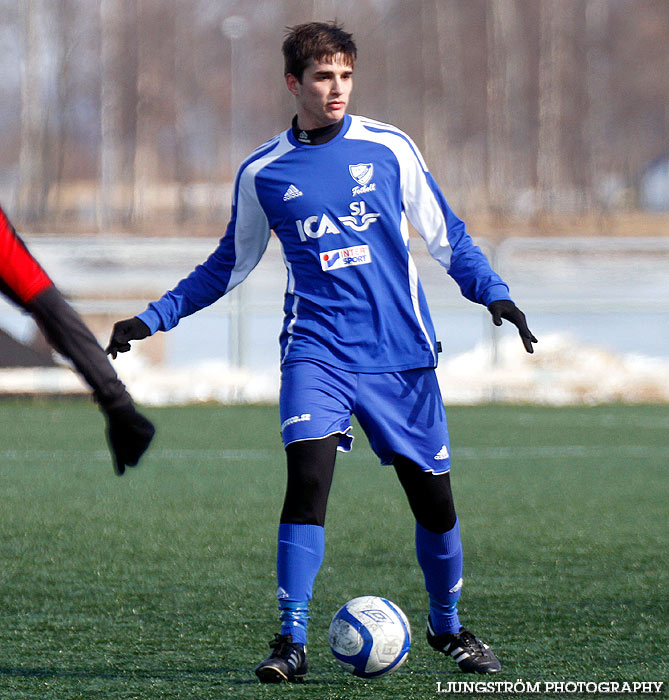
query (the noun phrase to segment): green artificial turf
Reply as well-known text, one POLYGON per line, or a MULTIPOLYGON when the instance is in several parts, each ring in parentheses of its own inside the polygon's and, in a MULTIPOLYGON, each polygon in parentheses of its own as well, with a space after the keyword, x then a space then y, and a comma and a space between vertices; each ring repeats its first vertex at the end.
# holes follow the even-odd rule
MULTIPOLYGON (((144 410, 159 428, 154 444, 138 469, 116 478, 104 442, 102 416, 86 401, 4 401, 0 402, 0 699, 121 699, 310 698, 324 700, 453 698, 486 696, 438 692, 452 682, 483 680, 461 674, 452 661, 430 650, 425 641, 426 596, 413 548, 413 521, 391 467, 380 467, 359 428, 353 452, 339 457, 328 512, 326 558, 315 586, 309 644, 310 673, 303 685, 260 686, 252 673, 277 628, 274 569, 276 525, 283 496, 284 464, 276 407, 200 406, 144 410), (387 596, 404 610, 412 624, 413 642, 408 662, 394 675, 368 682, 341 671, 328 649, 327 631, 332 613, 349 598, 371 594, 387 596)), ((570 408, 519 406, 454 407, 448 410, 453 458, 452 480, 465 551, 465 585, 460 606, 461 620, 496 649, 504 668, 494 681, 541 683, 552 681, 669 681, 666 651, 669 644, 667 594, 669 406, 613 406, 570 408)), ((517 697, 512 693, 495 693, 489 697, 517 697)))

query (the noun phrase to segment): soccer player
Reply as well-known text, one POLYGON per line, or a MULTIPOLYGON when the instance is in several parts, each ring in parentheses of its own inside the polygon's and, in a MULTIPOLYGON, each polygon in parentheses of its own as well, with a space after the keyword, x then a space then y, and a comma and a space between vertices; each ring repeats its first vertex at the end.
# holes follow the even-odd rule
POLYGON ((126 466, 135 466, 149 445, 155 432, 153 424, 136 410, 131 397, 119 379, 107 356, 83 321, 68 303, 16 233, 4 212, 0 207, 0 290, 11 300, 31 314, 55 349, 70 360, 92 389, 96 400, 107 419, 107 437, 116 473, 124 474, 126 466))
POLYGON ((277 572, 281 631, 270 644, 272 653, 254 669, 261 682, 297 681, 305 677, 308 608, 314 582, 323 559, 326 508, 337 451, 351 450, 351 414, 355 414, 382 464, 394 466, 416 520, 415 543, 429 598, 427 637, 431 647, 453 657, 464 672, 495 673, 501 665, 489 647, 461 625, 456 608, 462 585, 462 553, 459 528, 451 492, 449 438, 445 413, 434 371, 439 347, 410 250, 409 220, 424 239, 431 254, 443 265, 467 299, 487 306, 497 326, 505 319, 516 325, 528 353, 536 341, 502 281, 450 208, 411 139, 395 127, 347 113, 357 51, 351 35, 335 23, 307 23, 290 29, 283 44, 286 86, 296 101, 297 113, 290 127, 258 148, 242 163, 235 181, 231 221, 215 252, 186 278, 138 316, 115 324, 107 352, 128 351, 131 340, 173 328, 181 318, 210 304, 242 282, 259 261, 273 229, 281 242, 288 276, 280 341, 282 376, 279 411, 287 459, 287 486, 278 531, 277 572))

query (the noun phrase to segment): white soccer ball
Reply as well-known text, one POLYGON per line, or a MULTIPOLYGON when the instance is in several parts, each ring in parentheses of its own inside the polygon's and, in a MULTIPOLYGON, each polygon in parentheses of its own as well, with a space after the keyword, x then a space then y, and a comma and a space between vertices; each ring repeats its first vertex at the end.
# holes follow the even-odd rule
POLYGON ((336 659, 344 669, 357 676, 369 678, 391 673, 398 669, 406 660, 410 648, 411 636, 409 623, 405 615, 399 607, 385 598, 374 596, 362 596, 350 600, 337 611, 332 620, 329 630, 329 644, 336 659))

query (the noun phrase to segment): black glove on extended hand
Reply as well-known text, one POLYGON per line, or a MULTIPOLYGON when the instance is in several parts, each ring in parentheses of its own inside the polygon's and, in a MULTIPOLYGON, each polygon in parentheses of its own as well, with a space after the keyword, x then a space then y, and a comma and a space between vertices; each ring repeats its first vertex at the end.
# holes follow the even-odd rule
POLYGON ((538 343, 537 338, 532 334, 527 325, 526 318, 523 312, 511 300, 498 300, 490 303, 487 307, 492 316, 493 323, 497 326, 502 326, 502 318, 514 324, 518 329, 521 338, 525 348, 528 353, 534 353, 532 343, 538 343))
POLYGON ((106 349, 106 353, 111 355, 116 360, 117 352, 128 352, 131 348, 129 341, 134 340, 140 340, 148 337, 151 333, 147 325, 137 317, 132 318, 120 321, 114 324, 108 347, 106 349))
POLYGON ((107 437, 110 449, 113 457, 115 470, 118 475, 124 474, 126 466, 136 466, 139 460, 148 447, 155 433, 155 429, 152 423, 135 409, 133 405, 129 404, 119 408, 111 409, 106 412, 108 424, 107 437))

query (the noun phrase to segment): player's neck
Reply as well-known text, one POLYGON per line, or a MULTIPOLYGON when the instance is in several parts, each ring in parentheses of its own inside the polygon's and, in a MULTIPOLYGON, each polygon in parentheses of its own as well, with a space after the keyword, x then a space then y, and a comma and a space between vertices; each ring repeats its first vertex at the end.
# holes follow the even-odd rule
POLYGON ((320 145, 326 143, 334 138, 338 134, 342 127, 344 122, 344 118, 332 124, 326 126, 313 129, 305 130, 298 127, 297 114, 292 121, 292 131, 295 139, 301 143, 311 145, 320 145))

